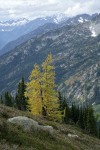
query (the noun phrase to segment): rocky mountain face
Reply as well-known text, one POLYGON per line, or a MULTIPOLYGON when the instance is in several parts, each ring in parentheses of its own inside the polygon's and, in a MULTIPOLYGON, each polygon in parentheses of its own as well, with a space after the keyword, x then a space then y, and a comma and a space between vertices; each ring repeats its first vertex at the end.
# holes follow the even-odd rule
POLYGON ((38 35, 40 36, 35 36, 24 43, 23 43, 4 55, 0 57, 0 91, 2 94, 5 90, 9 90, 14 93, 18 83, 22 76, 24 76, 27 82, 30 73, 33 68, 33 65, 36 63, 41 64, 50 52, 53 54, 55 68, 56 74, 56 82, 58 85, 58 90, 62 91, 66 96, 69 101, 77 100, 79 102, 83 102, 87 100, 92 103, 100 103, 100 37, 99 32, 96 32, 96 29, 99 25, 99 17, 95 16, 93 17, 95 18, 88 21, 79 22, 74 24, 70 24, 64 23, 60 26, 53 30, 49 30, 48 32, 38 35), (90 27, 95 24, 94 30, 93 29, 92 31, 90 27), (93 30, 95 33, 94 35, 93 30))
POLYGON ((1 51, 0 50, 0 55, 2 55, 13 49, 19 45, 25 42, 34 37, 40 36, 41 35, 51 30, 57 29, 59 26, 59 24, 52 23, 48 23, 44 25, 39 27, 31 32, 27 34, 22 36, 15 40, 10 42, 8 44, 7 43, 5 47, 4 45, 4 49, 3 47, 1 51))

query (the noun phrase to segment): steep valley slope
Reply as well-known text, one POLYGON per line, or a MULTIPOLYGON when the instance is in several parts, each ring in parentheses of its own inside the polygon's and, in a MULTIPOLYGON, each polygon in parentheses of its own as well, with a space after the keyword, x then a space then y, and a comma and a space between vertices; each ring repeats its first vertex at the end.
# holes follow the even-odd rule
POLYGON ((4 55, 0 57, 0 93, 2 93, 6 90, 10 90, 13 94, 14 93, 18 83, 22 76, 24 76, 26 81, 28 80, 28 77, 35 63, 40 64, 42 63, 49 53, 53 54, 54 61, 53 62, 55 67, 56 75, 56 82, 58 85, 58 90, 62 91, 66 96, 69 101, 76 100, 80 102, 84 102, 86 100, 90 101, 92 103, 96 102, 96 104, 100 103, 100 40, 99 29, 97 33, 98 26, 100 25, 100 24, 98 20, 100 20, 100 16, 94 20, 86 22, 69 25, 65 25, 55 30, 48 31, 48 32, 36 37, 34 37, 24 43, 23 43, 4 55))

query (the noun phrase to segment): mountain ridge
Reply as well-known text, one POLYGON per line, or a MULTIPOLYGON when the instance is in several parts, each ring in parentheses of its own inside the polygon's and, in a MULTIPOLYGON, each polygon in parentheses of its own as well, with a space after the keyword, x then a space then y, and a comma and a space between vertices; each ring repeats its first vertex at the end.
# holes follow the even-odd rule
MULTIPOLYGON (((1 48, 2 48, 8 43, 14 40, 15 40, 21 36, 22 36, 31 32, 35 30, 39 27, 45 25, 47 23, 52 23, 57 25, 61 24, 65 25, 64 24, 68 25, 73 24, 82 23, 86 21, 88 21, 92 18, 93 14, 92 16, 87 14, 78 15, 74 17, 70 18, 69 18, 65 15, 61 14, 59 15, 55 15, 51 17, 39 18, 32 20, 28 20, 24 18, 25 19, 20 19, 18 22, 24 21, 24 24, 21 24, 21 26, 19 22, 19 26, 17 25, 18 26, 11 26, 11 24, 9 28, 9 26, 4 26, 4 29, 1 25, 0 27, 1 31, 0 33, 1 35, 1 39, 0 39, 2 42, 1 48), (11 33, 11 37, 10 35, 11 33)), ((10 21, 12 25, 17 23, 18 24, 17 21, 13 22, 12 20, 10 21)), ((3 54, 3 49, 1 49, 1 54, 3 54)))
POLYGON ((95 22, 87 21, 89 22, 85 21, 87 22, 70 25, 66 25, 62 26, 61 27, 54 30, 51 30, 39 36, 34 37, 23 43, 4 55, 0 57, 0 89, 1 93, 5 91, 5 90, 9 90, 13 92, 14 94, 14 89, 16 89, 18 83, 22 76, 26 76, 25 77, 26 82, 30 73, 33 68, 33 65, 36 63, 41 64, 50 52, 53 54, 55 70, 56 72, 56 82, 58 85, 58 90, 62 91, 69 101, 76 100, 82 102, 87 99, 91 102, 89 103, 93 103, 95 102, 96 104, 100 103, 99 96, 99 92, 100 87, 99 83, 100 79, 100 63, 99 59, 100 53, 100 35, 94 36, 96 37, 91 36, 91 34, 90 25, 95 22))

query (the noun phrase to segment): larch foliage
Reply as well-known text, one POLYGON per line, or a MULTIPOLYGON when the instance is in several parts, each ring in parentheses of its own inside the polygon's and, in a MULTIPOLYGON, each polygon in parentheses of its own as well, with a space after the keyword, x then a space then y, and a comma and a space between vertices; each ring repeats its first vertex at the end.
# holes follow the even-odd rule
POLYGON ((34 70, 32 70, 31 75, 29 77, 29 82, 27 83, 26 94, 27 98, 28 96, 28 100, 29 108, 27 109, 31 110, 31 112, 35 115, 41 116, 42 112, 42 108, 41 93, 40 94, 41 89, 42 75, 40 71, 40 67, 36 64, 34 66, 34 70))
POLYGON ((58 94, 55 89, 56 87, 55 80, 55 76, 54 67, 52 63, 53 61, 52 56, 50 53, 42 65, 43 75, 43 93, 44 101, 47 117, 52 119, 54 120, 58 119, 57 120, 61 119, 61 111, 60 113, 59 109, 58 94))
POLYGON ((52 64, 52 56, 50 53, 48 56, 41 66, 41 68, 37 65, 34 66, 34 69, 33 69, 29 78, 29 82, 27 83, 26 96, 30 99, 28 100, 29 106, 29 108, 34 115, 43 116, 49 119, 56 120, 60 120, 61 118, 61 112, 59 110, 59 105, 58 101, 57 92, 55 90, 56 87, 55 82, 55 75, 54 68, 52 64))

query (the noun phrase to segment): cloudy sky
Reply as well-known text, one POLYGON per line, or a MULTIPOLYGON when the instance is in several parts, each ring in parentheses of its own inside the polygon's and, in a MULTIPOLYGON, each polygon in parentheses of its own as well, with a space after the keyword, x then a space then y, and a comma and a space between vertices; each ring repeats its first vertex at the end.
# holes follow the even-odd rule
POLYGON ((19 18, 28 18, 30 19, 38 17, 52 15, 56 14, 63 13, 69 16, 73 16, 79 14, 86 13, 90 13, 90 14, 98 12, 99 14, 100 10, 100 0, 0 0, 0 20, 16 19, 19 18))

